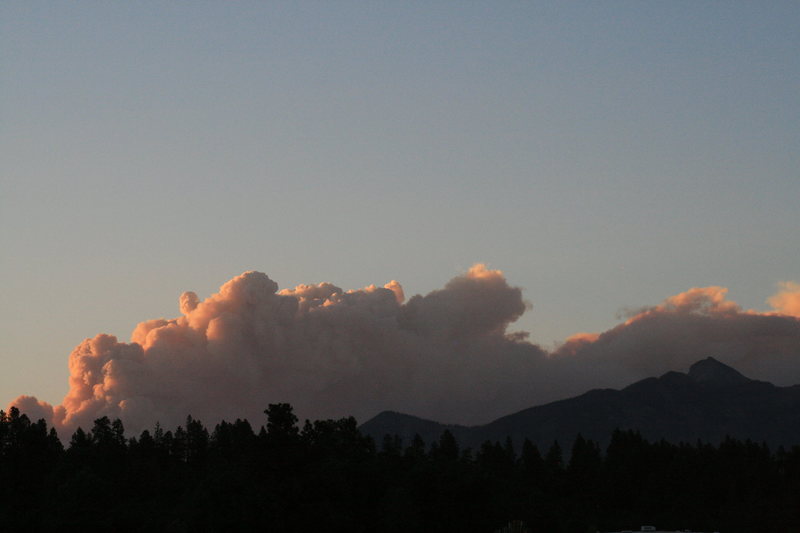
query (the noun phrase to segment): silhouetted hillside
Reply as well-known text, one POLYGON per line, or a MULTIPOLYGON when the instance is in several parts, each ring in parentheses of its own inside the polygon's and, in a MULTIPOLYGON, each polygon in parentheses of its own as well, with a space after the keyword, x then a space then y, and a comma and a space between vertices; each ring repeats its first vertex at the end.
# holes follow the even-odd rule
POLYGON ((436 440, 444 430, 449 430, 462 446, 476 448, 487 440, 503 442, 509 436, 517 443, 527 438, 542 448, 557 440, 567 448, 578 433, 605 446, 615 428, 637 430, 648 439, 664 439, 670 442, 693 442, 698 439, 714 443, 722 441, 726 436, 788 446, 800 443, 800 385, 789 387, 777 387, 769 383, 749 379, 734 369, 710 357, 692 365, 688 373, 669 372, 658 378, 647 378, 620 390, 604 389, 592 390, 580 396, 527 409, 498 419, 486 425, 473 427, 451 426, 398 413, 384 412, 359 427, 363 433, 379 440, 386 434, 397 434, 407 442, 417 433, 427 442, 436 440))

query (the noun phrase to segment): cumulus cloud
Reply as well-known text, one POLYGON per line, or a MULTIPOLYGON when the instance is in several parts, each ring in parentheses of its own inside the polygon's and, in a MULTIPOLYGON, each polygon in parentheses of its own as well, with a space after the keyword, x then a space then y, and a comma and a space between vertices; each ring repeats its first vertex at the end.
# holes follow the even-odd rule
POLYGON ((800 321, 789 312, 792 302, 788 295, 796 284, 785 284, 783 292, 770 300, 778 312, 762 313, 742 310, 740 306, 726 298, 727 289, 716 286, 692 289, 666 299, 659 305, 641 310, 616 327, 599 334, 579 334, 571 337, 551 355, 563 365, 572 366, 577 373, 582 369, 591 369, 596 379, 596 386, 617 386, 619 382, 657 375, 672 370, 684 370, 699 359, 711 356, 736 368, 750 377, 784 385, 800 383, 800 321))
POLYGON ((269 402, 291 402, 302 416, 325 418, 353 414, 363 420, 383 409, 400 409, 428 416, 477 421, 521 407, 519 394, 498 393, 504 382, 520 378, 513 373, 529 369, 546 354, 539 348, 506 335, 506 327, 526 310, 520 289, 509 286, 501 272, 477 265, 439 290, 406 300, 398 281, 348 292, 328 282, 278 290, 278 284, 261 272, 247 272, 225 283, 217 293, 201 301, 192 291, 180 295, 178 318, 148 320, 137 325, 127 343, 103 333, 78 345, 69 356, 70 390, 60 406, 51 406, 27 395, 12 402, 33 416, 46 418, 63 433, 88 426, 99 416, 121 417, 129 428, 137 430, 158 421, 167 425, 180 423, 187 414, 207 420, 245 416, 256 420, 269 402))
POLYGON ((317 418, 355 415, 361 422, 387 408, 447 422, 482 423, 513 411, 584 392, 590 388, 625 386, 634 380, 680 369, 710 355, 734 366, 749 376, 784 384, 800 382, 800 322, 797 311, 798 284, 782 284, 781 292, 770 300, 776 311, 765 313, 745 311, 727 298, 724 287, 696 288, 671 297, 656 306, 643 309, 607 332, 575 334, 550 354, 525 339, 523 334, 506 331, 528 308, 520 289, 509 285, 502 272, 478 264, 431 293, 407 299, 399 282, 346 291, 331 283, 308 284, 282 290, 265 273, 247 272, 225 283, 218 292, 203 300, 190 291, 179 296, 180 317, 145 321, 137 325, 127 343, 103 333, 78 345, 69 356, 70 390, 60 405, 53 406, 26 395, 11 402, 33 418, 46 418, 66 438, 77 426, 89 427, 98 416, 121 417, 129 430, 138 431, 159 421, 168 426, 180 424, 187 414, 211 423, 222 418, 246 417, 258 421, 267 403, 291 402, 301 417, 317 418))
POLYGON ((768 299, 768 303, 775 309, 777 313, 796 317, 800 319, 800 283, 792 282, 784 282, 779 284, 781 290, 777 293, 768 299))

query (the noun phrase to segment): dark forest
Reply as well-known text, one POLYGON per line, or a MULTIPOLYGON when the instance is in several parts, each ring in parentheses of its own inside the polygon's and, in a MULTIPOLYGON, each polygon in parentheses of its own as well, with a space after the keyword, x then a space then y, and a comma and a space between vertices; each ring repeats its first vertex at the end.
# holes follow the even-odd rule
POLYGON ((652 524, 663 530, 739 532, 800 532, 800 446, 770 450, 765 444, 728 439, 718 444, 649 442, 633 431, 615 431, 606 450, 578 435, 569 451, 555 443, 542 451, 530 442, 486 442, 478 449, 461 449, 451 433, 445 431, 436 442, 404 441, 388 435, 378 443, 360 433, 355 418, 307 422, 301 428, 289 404, 271 404, 258 431, 246 420, 219 423, 211 430, 189 416, 184 426, 166 430, 160 426, 127 439, 121 421, 99 418, 89 430, 78 429, 65 447, 43 420, 33 422, 14 408, 0 414, 0 508, 3 531, 67 531, 87 528, 110 531, 166 531, 385 532, 447 531, 492 533, 512 521, 522 521, 530 533, 580 533, 637 529, 643 524, 652 524))

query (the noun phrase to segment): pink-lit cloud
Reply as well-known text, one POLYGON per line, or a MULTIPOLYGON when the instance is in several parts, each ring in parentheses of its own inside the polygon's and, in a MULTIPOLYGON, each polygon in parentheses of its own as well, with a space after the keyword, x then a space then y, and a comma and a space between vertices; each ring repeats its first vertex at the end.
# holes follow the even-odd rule
MULTIPOLYGON (((712 286, 692 289, 668 298, 659 305, 641 310, 616 327, 599 334, 580 334, 569 338, 551 355, 565 364, 580 368, 592 368, 599 386, 617 386, 622 375, 629 381, 674 370, 683 370, 698 360, 710 356, 733 366, 748 376, 784 385, 800 383, 800 320, 785 311, 791 307, 790 291, 784 290, 778 300, 770 299, 777 311, 762 313, 744 310, 734 302, 726 299, 727 288, 712 286)), ((784 289, 791 289, 794 284, 785 284, 784 289)))
POLYGON ((784 282, 780 284, 781 290, 777 293, 768 299, 768 303, 774 308, 777 313, 796 317, 800 319, 800 283, 792 282, 784 282))
POLYGON ((51 406, 32 397, 20 397, 13 402, 32 416, 46 418, 63 433, 89 425, 100 416, 120 417, 134 431, 160 421, 163 425, 179 424, 187 414, 209 420, 245 416, 258 419, 269 402, 291 402, 301 416, 316 417, 355 415, 363 419, 388 407, 439 416, 479 420, 519 407, 517 395, 496 392, 509 373, 530 367, 532 360, 545 358, 543 350, 506 336, 506 327, 526 310, 520 289, 509 286, 501 272, 477 265, 439 290, 404 302, 403 288, 396 281, 347 292, 328 282, 278 291, 278 284, 261 272, 247 272, 225 283, 216 294, 202 300, 189 291, 180 296, 180 318, 148 320, 137 325, 128 344, 102 334, 78 344, 69 357, 70 389, 61 405, 51 406))
POLYGON ((127 344, 103 333, 78 345, 69 356, 70 390, 60 405, 53 406, 26 395, 11 402, 35 419, 46 418, 65 438, 78 426, 88 427, 98 416, 120 417, 133 432, 159 422, 167 426, 180 424, 187 414, 212 423, 222 418, 246 417, 259 421, 267 403, 291 402, 301 417, 319 418, 353 415, 363 421, 382 410, 393 409, 447 422, 478 423, 530 406, 574 395, 595 387, 617 387, 670 370, 686 370, 693 362, 711 355, 752 377, 784 384, 800 382, 800 326, 797 284, 786 283, 770 301, 775 311, 763 313, 743 310, 727 298, 723 287, 693 288, 637 313, 606 332, 575 334, 550 354, 507 328, 528 308, 520 289, 509 285, 502 273, 479 264, 448 282, 444 288, 406 299, 398 281, 347 292, 330 283, 309 284, 282 290, 264 273, 247 272, 225 283, 218 292, 203 300, 190 291, 180 296, 178 318, 149 320, 136 326, 127 344))

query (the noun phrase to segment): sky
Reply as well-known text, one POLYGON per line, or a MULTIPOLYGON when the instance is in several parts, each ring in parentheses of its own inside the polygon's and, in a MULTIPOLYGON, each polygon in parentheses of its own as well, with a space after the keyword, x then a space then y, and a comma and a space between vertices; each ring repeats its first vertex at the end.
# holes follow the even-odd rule
POLYGON ((574 333, 609 331, 637 310, 697 287, 720 286, 745 310, 770 311, 768 300, 785 282, 800 281, 800 31, 800 5, 796 2, 236 2, 31 2, 0 4, 0 274, 5 281, 0 302, 0 404, 25 393, 57 405, 69 390, 68 354, 84 340, 105 332, 127 343, 140 321, 181 316, 178 297, 191 290, 203 301, 246 270, 262 271, 282 289, 328 281, 345 290, 399 281, 407 298, 440 289, 479 262, 498 270, 531 308, 506 324, 546 350, 554 350, 574 333))

